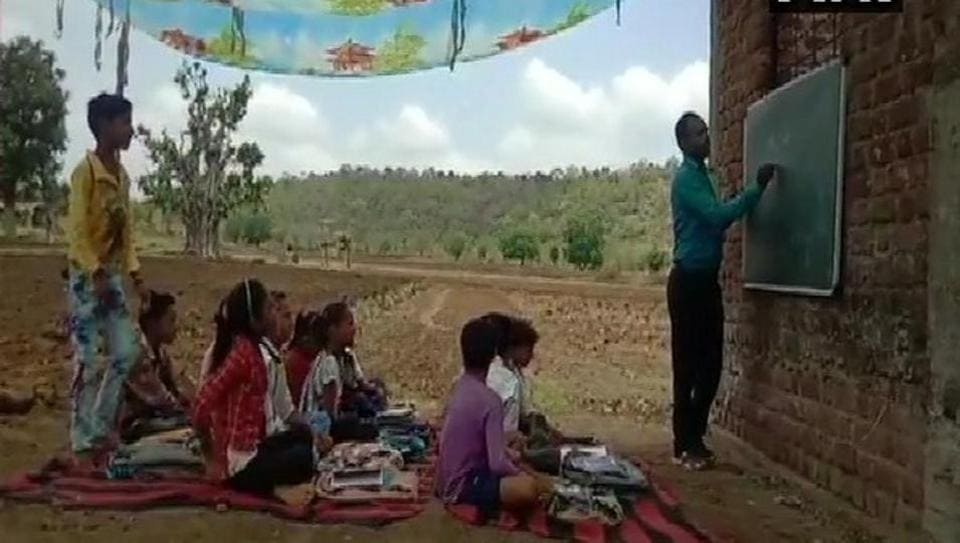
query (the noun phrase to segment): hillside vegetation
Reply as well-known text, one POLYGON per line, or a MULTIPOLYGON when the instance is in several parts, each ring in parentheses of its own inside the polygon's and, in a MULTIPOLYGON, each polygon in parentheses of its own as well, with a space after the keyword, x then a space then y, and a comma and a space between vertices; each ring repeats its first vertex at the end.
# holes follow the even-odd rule
POLYGON ((346 167, 334 172, 277 178, 261 210, 248 209, 234 215, 227 225, 227 238, 258 244, 271 241, 310 251, 346 235, 351 238, 354 253, 387 256, 427 256, 484 261, 496 259, 572 265, 583 269, 660 270, 666 265, 669 239, 668 181, 673 164, 665 166, 637 165, 622 171, 575 169, 523 176, 496 174, 465 176, 443 171, 379 170, 346 167))

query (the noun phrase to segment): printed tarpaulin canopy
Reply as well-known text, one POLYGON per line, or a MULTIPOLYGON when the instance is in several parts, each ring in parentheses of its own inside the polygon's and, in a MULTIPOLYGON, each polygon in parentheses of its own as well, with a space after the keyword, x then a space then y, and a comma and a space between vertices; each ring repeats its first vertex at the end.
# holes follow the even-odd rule
MULTIPOLYGON (((613 5, 619 6, 620 0, 98 0, 97 61, 105 18, 109 17, 108 35, 113 31, 115 18, 123 20, 122 31, 127 34, 131 25, 179 51, 201 59, 243 68, 280 73, 320 76, 369 76, 405 73, 479 59, 521 47, 577 25, 613 5)), ((120 50, 126 55, 125 35, 120 50)))

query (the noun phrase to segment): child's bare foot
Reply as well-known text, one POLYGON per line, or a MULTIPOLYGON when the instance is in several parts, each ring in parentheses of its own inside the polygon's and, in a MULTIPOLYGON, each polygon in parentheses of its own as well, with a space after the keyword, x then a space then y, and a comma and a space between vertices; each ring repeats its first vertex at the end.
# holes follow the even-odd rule
POLYGON ((291 486, 276 487, 274 493, 276 497, 288 505, 296 507, 303 507, 307 505, 313 500, 314 494, 314 487, 312 483, 304 483, 299 485, 291 486))

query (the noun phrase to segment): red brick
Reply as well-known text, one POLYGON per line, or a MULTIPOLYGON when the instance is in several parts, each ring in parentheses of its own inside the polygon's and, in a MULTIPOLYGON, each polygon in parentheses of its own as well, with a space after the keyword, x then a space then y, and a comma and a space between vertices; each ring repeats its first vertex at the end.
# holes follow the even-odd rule
POLYGON ((821 395, 820 386, 820 382, 818 376, 809 374, 799 375, 799 390, 801 395, 805 398, 813 400, 819 400, 821 395))
POLYGON ((922 514, 919 509, 914 508, 900 501, 896 506, 894 513, 894 524, 905 529, 905 530, 917 533, 922 529, 922 514))
POLYGON ((832 456, 832 463, 840 468, 847 474, 852 474, 856 472, 856 454, 854 448, 849 442, 843 441, 838 441, 834 446, 832 456))
POLYGON ((890 130, 899 130, 915 124, 921 116, 922 112, 922 108, 920 98, 915 95, 907 95, 902 97, 891 105, 890 114, 890 130))
MULTIPOLYGON (((892 109, 892 105, 871 105, 868 114, 870 134, 868 139, 871 143, 871 156, 872 158, 873 149, 880 140, 888 136, 890 121, 890 116, 892 109)), ((879 84, 877 84, 877 92, 876 92, 878 103, 880 103, 879 96, 879 84)))
POLYGON ((855 442, 859 443, 859 447, 877 457, 887 459, 892 459, 894 455, 892 443, 895 438, 893 434, 887 430, 879 426, 874 428, 872 420, 870 424, 856 423, 854 432, 855 442))
POLYGON ((898 438, 892 442, 892 454, 891 459, 906 470, 913 471, 922 470, 925 451, 924 450, 922 432, 918 432, 916 428, 906 430, 898 431, 898 438))
POLYGON ((857 385, 851 380, 845 379, 837 382, 836 387, 836 391, 835 406, 839 409, 847 413, 856 413, 856 403, 857 385))
POLYGON ((852 482, 851 491, 849 498, 854 505, 862 510, 866 508, 866 493, 869 485, 862 479, 855 477, 851 477, 852 482))
POLYGON ((912 146, 915 153, 924 153, 929 152, 932 148, 931 132, 929 127, 922 125, 911 128, 911 134, 912 146))
POLYGON ((901 87, 899 73, 889 73, 877 79, 876 84, 876 99, 878 103, 887 103, 892 101, 901 95, 903 91, 901 87))
POLYGON ((874 467, 874 474, 872 482, 885 492, 895 496, 900 494, 901 481, 906 473, 900 468, 891 462, 884 460, 878 460, 874 467))
POLYGON ((904 88, 919 87, 930 85, 933 81, 933 77, 934 73, 933 64, 929 58, 921 58, 913 62, 904 70, 902 75, 904 82, 904 88))
MULTIPOLYGON (((873 141, 870 147, 870 152, 871 164, 877 166, 884 166, 892 162, 895 157, 895 152, 892 137, 887 135, 883 135, 873 141)), ((878 133, 886 133, 885 128, 878 133)))
POLYGON ((877 196, 886 194, 894 187, 895 181, 891 173, 891 168, 876 168, 871 171, 868 180, 868 184, 870 191, 870 196, 877 196))
POLYGON ((898 47, 898 62, 905 63, 918 57, 920 53, 918 40, 914 29, 908 24, 904 24, 897 43, 898 47))
POLYGON ((851 111, 871 110, 874 106, 875 102, 875 87, 873 78, 854 86, 850 94, 850 103, 851 111))
POLYGON ((865 489, 864 510, 870 515, 876 517, 878 514, 879 507, 878 502, 878 497, 882 492, 872 487, 866 490, 865 489))
POLYGON ((894 146, 896 153, 896 158, 901 159, 908 158, 914 154, 912 134, 910 130, 903 130, 894 135, 894 146))
POLYGON ((832 493, 840 494, 846 485, 846 480, 849 477, 843 473, 840 469, 834 466, 828 467, 829 475, 827 487, 832 493))
POLYGON ((922 477, 912 473, 908 473, 902 478, 901 483, 900 495, 904 503, 915 508, 922 508, 924 505, 924 482, 922 477))
POLYGON ((896 20, 893 16, 887 15, 879 16, 872 20, 869 28, 870 42, 871 47, 875 49, 880 48, 884 46, 888 46, 895 29, 895 24, 896 20))
POLYGON ((917 221, 911 223, 898 225, 893 234, 891 241, 891 247, 896 252, 912 253, 926 248, 928 243, 928 239, 926 223, 917 221))
POLYGON ((928 206, 925 190, 917 189, 918 190, 905 192, 897 196, 895 204, 895 219, 899 222, 909 222, 926 215, 928 206))
POLYGON ((885 522, 892 522, 896 503, 896 499, 891 495, 880 491, 877 495, 877 511, 876 516, 881 520, 885 522))
POLYGON ((838 440, 843 442, 851 440, 853 423, 849 416, 835 409, 828 407, 821 407, 822 413, 820 422, 825 431, 838 440))
POLYGON ((906 161, 899 161, 889 169, 892 177, 893 189, 900 193, 904 191, 911 185, 909 163, 906 161))
POLYGON ((868 220, 875 223, 891 222, 895 217, 895 201, 893 197, 888 195, 883 195, 871 199, 868 204, 868 220))

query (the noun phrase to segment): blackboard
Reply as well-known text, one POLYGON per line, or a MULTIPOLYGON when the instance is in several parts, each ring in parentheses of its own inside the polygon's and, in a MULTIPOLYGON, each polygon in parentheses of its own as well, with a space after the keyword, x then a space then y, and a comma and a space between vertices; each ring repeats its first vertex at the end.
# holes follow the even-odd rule
POLYGON ((744 127, 744 173, 751 181, 761 163, 772 162, 781 166, 779 178, 769 186, 759 204, 747 218, 743 248, 744 282, 746 288, 815 296, 832 296, 838 287, 840 274, 845 98, 845 70, 841 62, 835 61, 788 83, 749 106, 744 127))

